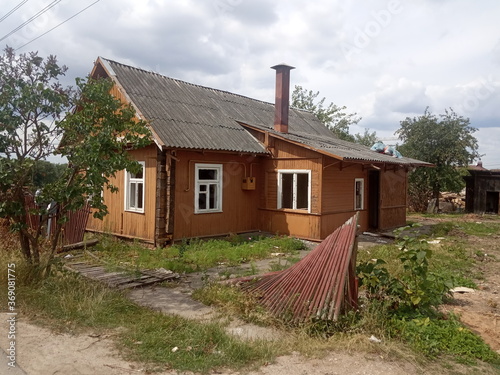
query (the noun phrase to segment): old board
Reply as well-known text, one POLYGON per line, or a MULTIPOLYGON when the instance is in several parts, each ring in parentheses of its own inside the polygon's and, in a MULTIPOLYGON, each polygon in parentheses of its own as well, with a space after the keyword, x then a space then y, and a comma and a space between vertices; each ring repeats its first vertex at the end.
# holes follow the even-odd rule
POLYGON ((131 271, 109 271, 103 266, 84 261, 75 261, 77 262, 66 263, 65 268, 78 273, 87 278, 104 283, 109 287, 119 289, 121 290, 147 286, 159 283, 165 281, 171 281, 179 278, 179 274, 166 270, 145 270, 129 272, 131 271))

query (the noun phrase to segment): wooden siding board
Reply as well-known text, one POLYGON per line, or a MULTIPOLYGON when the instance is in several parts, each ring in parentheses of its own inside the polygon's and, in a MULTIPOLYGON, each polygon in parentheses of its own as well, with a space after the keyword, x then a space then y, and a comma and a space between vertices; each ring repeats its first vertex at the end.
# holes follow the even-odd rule
POLYGON ((397 170, 389 170, 381 173, 380 176, 381 181, 380 192, 380 212, 379 225, 380 229, 390 229, 398 226, 402 226, 406 224, 406 209, 407 203, 406 199, 407 181, 407 172, 403 169, 399 169, 397 170))
POLYGON ((242 182, 244 177, 255 177, 249 175, 250 171, 258 176, 260 166, 255 164, 257 157, 249 155, 226 154, 211 152, 194 152, 178 150, 177 155, 178 161, 176 167, 175 214, 175 222, 174 239, 214 235, 249 231, 258 229, 257 218, 257 212, 259 193, 263 188, 263 180, 256 176, 256 190, 242 190, 242 182), (195 163, 218 164, 223 164, 223 173, 222 212, 214 213, 194 213, 195 181, 195 163))
POLYGON ((152 145, 141 149, 130 151, 130 155, 134 160, 145 161, 145 172, 144 213, 128 212, 124 210, 125 178, 125 171, 121 171, 117 172, 115 177, 110 179, 111 183, 118 188, 118 192, 114 193, 107 189, 103 190, 104 201, 108 208, 109 213, 102 221, 91 216, 87 228, 87 229, 119 235, 129 236, 154 241, 156 206, 156 146, 152 145))

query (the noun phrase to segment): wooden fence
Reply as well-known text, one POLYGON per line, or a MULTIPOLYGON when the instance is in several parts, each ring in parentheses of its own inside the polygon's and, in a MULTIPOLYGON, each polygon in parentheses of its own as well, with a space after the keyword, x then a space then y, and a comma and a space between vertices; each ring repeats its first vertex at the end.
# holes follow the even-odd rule
MULTIPOLYGON (((42 219, 42 216, 37 212, 41 207, 37 204, 34 196, 28 193, 25 197, 26 219, 26 224, 33 230, 38 230, 41 224, 45 227, 42 229, 47 237, 51 235, 55 231, 57 222, 60 218, 60 214, 57 209, 57 205, 53 204, 52 209, 49 205, 47 216, 42 219)), ((60 242, 61 246, 68 245, 83 241, 85 230, 90 212, 90 207, 88 204, 80 210, 67 212, 68 220, 63 224, 61 234, 60 242)))

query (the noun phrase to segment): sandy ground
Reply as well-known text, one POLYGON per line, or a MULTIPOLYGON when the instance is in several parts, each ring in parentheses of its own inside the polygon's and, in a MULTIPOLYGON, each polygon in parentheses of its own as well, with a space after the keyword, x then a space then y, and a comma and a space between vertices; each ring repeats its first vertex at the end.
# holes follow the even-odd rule
MULTIPOLYGON (((146 373, 144 365, 129 362, 120 357, 114 346, 112 338, 108 336, 58 334, 24 320, 22 316, 17 316, 16 327, 16 367, 12 368, 7 365, 8 360, 5 352, 9 352, 9 342, 7 335, 9 325, 6 314, 0 314, 0 347, 4 352, 0 353, 0 375, 121 375, 146 373)), ((324 358, 305 358, 297 353, 277 358, 276 362, 255 370, 239 371, 218 371, 213 373, 225 375, 332 375, 336 374, 399 375, 435 374, 445 373, 443 368, 435 368, 402 361, 394 361, 379 355, 358 353, 331 352, 324 358)), ((479 334, 495 350, 500 351, 499 312, 500 314, 500 276, 498 272, 498 259, 500 259, 500 235, 494 235, 486 238, 474 238, 477 249, 487 255, 479 255, 480 267, 486 278, 480 285, 480 289, 472 293, 456 294, 454 303, 443 307, 461 314, 463 322, 479 334)), ((178 313, 192 319, 207 320, 213 319, 216 314, 208 307, 193 301, 189 295, 193 288, 199 286, 199 280, 193 276, 178 288, 148 288, 131 291, 130 296, 134 301, 166 313, 178 313)), ((227 328, 230 332, 245 339, 261 338, 280 339, 276 332, 235 321, 227 328)), ((385 239, 367 237, 360 243, 360 251, 385 239)), ((469 374, 470 368, 454 366, 452 374, 469 374)), ((178 373, 174 371, 161 373, 160 375, 173 375, 178 373)), ((260 266, 266 266, 264 261, 260 266)))
MULTIPOLYGON (((24 321, 20 319, 17 323, 18 338, 16 344, 17 367, 13 370, 4 363, 0 363, 0 375, 117 375, 132 374, 145 374, 145 369, 141 364, 133 363, 121 359, 114 347, 113 341, 106 337, 95 337, 91 335, 82 335, 74 336, 66 334, 57 334, 24 321)), ((307 359, 296 353, 287 356, 279 357, 276 362, 263 367, 256 371, 244 372, 220 371, 215 373, 225 375, 233 375, 245 373, 249 375, 276 375, 280 374, 295 375, 325 375, 344 374, 399 375, 423 373, 416 367, 406 363, 388 362, 382 357, 374 355, 351 355, 343 353, 332 353, 323 359, 307 359)), ((3 350, 9 349, 4 334, 0 343, 3 350)), ((2 313, 2 333, 6 328, 6 316, 2 313)), ((173 371, 161 373, 157 375, 173 375, 178 373, 173 371)))

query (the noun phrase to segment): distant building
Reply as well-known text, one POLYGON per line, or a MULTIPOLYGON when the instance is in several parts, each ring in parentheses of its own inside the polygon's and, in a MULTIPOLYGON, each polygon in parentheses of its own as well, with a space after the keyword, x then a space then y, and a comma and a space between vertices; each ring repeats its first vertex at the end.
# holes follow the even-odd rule
POLYGON ((479 214, 488 213, 499 214, 500 212, 499 204, 500 188, 500 169, 490 170, 483 167, 480 160, 477 165, 473 165, 468 167, 469 176, 465 176, 464 179, 466 182, 466 204, 465 208, 467 212, 477 213, 479 214))

